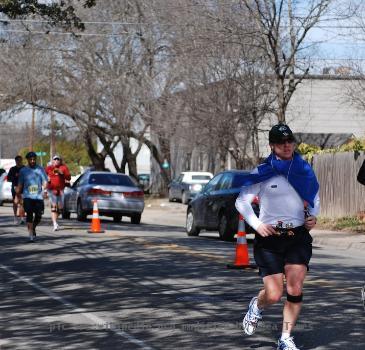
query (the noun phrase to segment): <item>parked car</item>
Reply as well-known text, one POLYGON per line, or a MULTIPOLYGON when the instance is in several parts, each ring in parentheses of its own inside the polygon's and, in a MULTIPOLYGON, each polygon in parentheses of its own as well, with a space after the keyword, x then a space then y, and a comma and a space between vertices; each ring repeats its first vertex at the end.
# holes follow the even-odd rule
POLYGON ((2 206, 4 202, 8 202, 10 203, 13 201, 11 189, 12 187, 12 183, 8 181, 7 180, 7 173, 5 172, 4 171, 0 177, 0 206, 2 206))
MULTIPOLYGON (((240 192, 244 178, 250 173, 246 171, 231 170, 233 171, 225 171, 218 174, 206 185, 201 193, 193 200, 189 204, 187 210, 186 227, 186 231, 189 236, 195 236, 199 235, 201 229, 212 230, 218 230, 220 238, 227 241, 233 240, 234 236, 237 232, 239 214, 235 207, 235 202, 240 192)), ((259 202, 257 197, 252 204, 255 213, 259 214, 259 202)), ((255 231, 246 223, 246 233, 252 233, 255 231)))
POLYGON ((98 198, 98 209, 100 215, 113 217, 114 222, 121 222, 122 216, 126 216, 130 217, 133 224, 139 224, 144 207, 144 193, 128 175, 116 173, 95 171, 87 171, 78 178, 71 187, 65 189, 63 214, 63 218, 68 219, 70 218, 71 213, 76 213, 78 221, 85 221, 88 215, 92 213, 94 200, 98 198))
POLYGON ((169 185, 169 200, 170 202, 174 200, 180 201, 184 204, 186 204, 196 196, 209 181, 213 178, 213 174, 206 172, 192 172, 182 172, 177 179, 172 181, 169 185))

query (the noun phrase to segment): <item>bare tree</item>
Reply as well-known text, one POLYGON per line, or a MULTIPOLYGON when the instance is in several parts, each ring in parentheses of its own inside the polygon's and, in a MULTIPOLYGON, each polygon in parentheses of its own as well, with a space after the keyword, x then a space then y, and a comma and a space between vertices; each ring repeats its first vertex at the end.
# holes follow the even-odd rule
POLYGON ((323 16, 329 13, 330 5, 335 2, 332 0, 313 0, 306 2, 304 6, 292 0, 281 0, 277 1, 267 0, 241 0, 242 4, 249 12, 256 22, 256 30, 251 34, 255 44, 265 53, 271 64, 272 73, 275 77, 277 106, 277 117, 279 122, 285 122, 285 113, 290 100, 298 85, 309 72, 310 66, 310 61, 303 52, 306 46, 305 40, 310 30, 320 22, 323 16), (298 56, 302 53, 301 57, 298 56))

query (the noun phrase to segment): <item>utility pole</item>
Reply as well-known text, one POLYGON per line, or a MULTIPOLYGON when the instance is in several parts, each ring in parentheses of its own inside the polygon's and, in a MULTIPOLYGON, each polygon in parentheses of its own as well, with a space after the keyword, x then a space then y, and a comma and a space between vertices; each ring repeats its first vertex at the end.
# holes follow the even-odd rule
POLYGON ((55 124, 54 113, 55 112, 51 111, 51 131, 50 138, 51 136, 50 145, 50 159, 52 162, 53 157, 56 153, 56 145, 55 128, 55 124))
POLYGON ((34 145, 35 127, 35 108, 36 107, 32 106, 32 118, 30 132, 29 138, 30 136, 29 150, 32 151, 34 150, 34 145))

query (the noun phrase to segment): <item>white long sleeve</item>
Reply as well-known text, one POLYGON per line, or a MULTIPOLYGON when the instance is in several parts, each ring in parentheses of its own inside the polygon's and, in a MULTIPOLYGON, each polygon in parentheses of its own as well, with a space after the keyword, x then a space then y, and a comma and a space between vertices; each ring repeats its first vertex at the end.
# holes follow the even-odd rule
POLYGON ((310 215, 313 216, 317 217, 319 215, 320 209, 320 202, 319 193, 318 191, 314 199, 314 207, 308 206, 309 212, 310 215))
POLYGON ((236 208, 238 211, 244 218, 253 229, 257 230, 258 226, 262 223, 256 215, 252 208, 251 204, 255 196, 257 196, 260 190, 260 185, 256 184, 248 187, 243 187, 235 203, 236 208))
MULTIPOLYGON (((258 184, 243 187, 235 203, 236 207, 239 212, 243 216, 250 226, 257 230, 258 226, 263 223, 276 226, 279 220, 285 225, 289 225, 295 227, 301 226, 305 223, 304 205, 304 201, 290 184, 284 176, 278 175, 258 184), (258 196, 260 201, 260 214, 258 218, 252 209, 251 202, 255 196, 258 196)), ((309 207, 309 214, 315 216, 319 215, 320 203, 318 192, 314 200, 314 207, 309 207)))

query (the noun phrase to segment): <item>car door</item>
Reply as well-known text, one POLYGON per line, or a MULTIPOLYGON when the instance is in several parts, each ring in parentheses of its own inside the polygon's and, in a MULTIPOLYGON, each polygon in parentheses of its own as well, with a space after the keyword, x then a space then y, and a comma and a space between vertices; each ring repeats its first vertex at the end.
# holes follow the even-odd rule
POLYGON ((85 182, 86 175, 85 174, 80 176, 70 188, 69 192, 67 195, 67 201, 66 206, 67 210, 74 212, 76 211, 77 205, 78 191, 80 184, 81 186, 83 182, 85 182))
POLYGON ((222 211, 226 213, 228 212, 228 206, 229 190, 231 186, 233 178, 233 174, 229 172, 223 173, 215 189, 211 193, 210 197, 211 197, 207 207, 207 213, 206 211, 208 225, 212 228, 217 229, 219 222, 219 216, 222 211))
POLYGON ((204 226, 204 227, 209 228, 211 227, 211 218, 212 207, 214 204, 214 199, 216 195, 216 189, 223 175, 223 173, 219 173, 221 174, 218 174, 211 180, 206 184, 202 192, 201 217, 203 218, 204 226))

